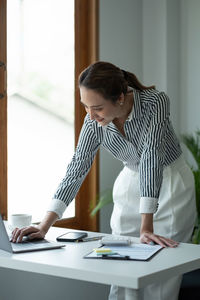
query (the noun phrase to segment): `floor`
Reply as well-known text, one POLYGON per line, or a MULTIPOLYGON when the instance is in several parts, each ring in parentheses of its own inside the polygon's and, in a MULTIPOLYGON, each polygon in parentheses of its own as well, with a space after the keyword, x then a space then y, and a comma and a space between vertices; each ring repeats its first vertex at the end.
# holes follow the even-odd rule
POLYGON ((197 269, 197 270, 187 273, 183 275, 183 279, 179 295, 179 300, 200 300, 200 269, 197 269))

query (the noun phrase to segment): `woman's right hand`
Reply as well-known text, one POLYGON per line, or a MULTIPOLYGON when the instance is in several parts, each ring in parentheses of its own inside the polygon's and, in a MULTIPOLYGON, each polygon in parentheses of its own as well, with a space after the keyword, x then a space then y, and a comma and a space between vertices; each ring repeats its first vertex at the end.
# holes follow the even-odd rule
POLYGON ((27 238, 31 240, 34 239, 43 239, 45 236, 46 232, 40 228, 35 226, 30 226, 19 229, 20 228, 15 228, 12 233, 12 236, 11 241, 15 243, 17 242, 18 243, 22 242, 24 236, 29 237, 27 238))
POLYGON ((12 235, 11 241, 15 243, 22 242, 24 236, 29 237, 27 238, 31 240, 34 239, 43 239, 51 226, 55 223, 58 218, 58 216, 55 212, 49 211, 46 215, 41 223, 37 226, 30 226, 22 228, 23 229, 16 228, 13 230, 12 235))

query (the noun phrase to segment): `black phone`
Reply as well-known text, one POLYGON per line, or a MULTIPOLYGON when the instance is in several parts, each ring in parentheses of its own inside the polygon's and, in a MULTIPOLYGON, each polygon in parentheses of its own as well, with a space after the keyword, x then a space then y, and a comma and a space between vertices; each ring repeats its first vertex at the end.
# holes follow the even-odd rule
POLYGON ((88 236, 89 235, 85 232, 69 232, 67 233, 66 233, 62 235, 57 237, 57 241, 68 242, 75 242, 80 240, 88 236))

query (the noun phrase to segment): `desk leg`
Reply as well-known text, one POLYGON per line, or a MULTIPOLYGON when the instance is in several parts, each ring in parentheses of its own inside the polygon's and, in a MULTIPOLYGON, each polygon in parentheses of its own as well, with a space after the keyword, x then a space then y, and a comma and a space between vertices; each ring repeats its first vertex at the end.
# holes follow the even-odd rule
POLYGON ((125 288, 125 300, 142 300, 143 298, 142 293, 142 289, 135 289, 125 288))
POLYGON ((143 298, 143 289, 137 289, 139 290, 129 288, 125 288, 112 285, 114 286, 111 286, 110 294, 108 300, 142 300, 143 298))

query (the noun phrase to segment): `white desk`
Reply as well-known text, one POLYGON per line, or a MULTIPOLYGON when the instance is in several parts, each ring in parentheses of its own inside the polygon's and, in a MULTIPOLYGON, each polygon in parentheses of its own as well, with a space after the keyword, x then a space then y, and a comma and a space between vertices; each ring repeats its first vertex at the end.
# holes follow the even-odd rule
MULTIPOLYGON (((37 273, 72 279, 105 284, 108 285, 114 284, 124 287, 138 289, 156 281, 164 280, 175 275, 182 274, 200 268, 200 246, 191 244, 180 244, 176 249, 168 248, 162 250, 149 261, 145 262, 133 261, 96 260, 90 259, 85 259, 82 257, 94 248, 98 246, 98 242, 72 243, 66 243, 66 247, 61 249, 26 253, 24 254, 11 254, 0 250, 0 267, 37 273)), ((59 235, 68 230, 57 228, 51 228, 46 237, 53 240, 59 235)), ((89 237, 99 235, 94 233, 89 233, 89 237)))

